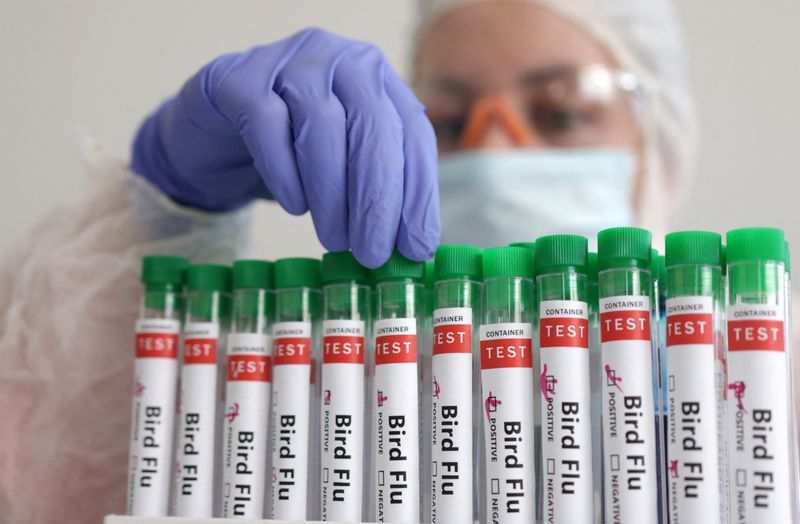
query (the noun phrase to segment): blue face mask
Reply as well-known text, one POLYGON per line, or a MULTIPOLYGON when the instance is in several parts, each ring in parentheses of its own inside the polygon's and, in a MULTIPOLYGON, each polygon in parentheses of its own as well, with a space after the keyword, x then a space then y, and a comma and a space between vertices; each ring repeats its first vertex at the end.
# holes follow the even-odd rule
POLYGON ((472 244, 484 247, 504 245, 514 242, 530 242, 543 235, 566 233, 587 236, 593 246, 597 232, 608 227, 632 225, 632 197, 634 158, 629 151, 610 149, 557 149, 531 150, 515 149, 499 151, 469 151, 443 156, 439 165, 439 178, 441 202, 442 242, 472 244))

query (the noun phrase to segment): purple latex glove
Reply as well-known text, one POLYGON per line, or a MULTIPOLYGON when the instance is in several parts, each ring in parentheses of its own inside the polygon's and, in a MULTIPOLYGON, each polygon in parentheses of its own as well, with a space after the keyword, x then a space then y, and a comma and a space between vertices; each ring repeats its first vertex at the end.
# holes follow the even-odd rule
POLYGON ((319 29, 308 29, 276 43, 218 57, 187 81, 177 96, 167 101, 141 125, 133 146, 132 168, 178 202, 211 211, 233 210, 257 198, 275 198, 287 212, 297 216, 310 210, 320 242, 330 251, 352 250, 359 262, 373 268, 385 262, 394 248, 413 260, 426 260, 433 256, 440 234, 436 144, 433 130, 420 102, 373 45, 348 40, 319 29))

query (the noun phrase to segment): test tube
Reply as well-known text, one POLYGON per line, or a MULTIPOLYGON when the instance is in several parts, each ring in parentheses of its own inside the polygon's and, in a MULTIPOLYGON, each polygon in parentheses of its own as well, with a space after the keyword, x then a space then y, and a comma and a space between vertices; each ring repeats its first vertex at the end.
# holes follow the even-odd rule
POLYGON ((666 380, 667 444, 668 514, 671 523, 687 523, 708 524, 725 522, 722 502, 727 493, 723 490, 724 464, 719 461, 719 452, 724 444, 721 439, 724 428, 721 424, 723 408, 724 378, 716 352, 716 342, 723 325, 719 314, 721 274, 721 236, 713 232, 690 231, 667 234, 666 239, 666 267, 668 282, 666 305, 666 380))
POLYGON ((374 270, 378 294, 377 319, 374 324, 375 348, 373 439, 375 474, 375 518, 377 522, 416 523, 421 521, 420 506, 420 459, 419 418, 418 335, 423 327, 420 313, 424 311, 424 263, 411 261, 395 251, 384 265, 374 270))
POLYGON ((798 523, 797 498, 792 488, 796 484, 797 467, 793 462, 796 446, 792 441, 793 429, 790 392, 790 354, 786 351, 785 310, 785 247, 782 230, 762 228, 736 229, 727 233, 728 293, 727 321, 728 341, 728 397, 727 402, 730 512, 740 522, 798 523))
POLYGON ((473 495, 473 468, 477 440, 473 434, 474 422, 481 419, 474 417, 473 388, 476 384, 478 355, 475 339, 481 316, 481 248, 465 245, 443 245, 438 248, 435 257, 435 283, 432 314, 433 330, 431 421, 431 494, 430 523, 458 523, 471 524, 475 520, 477 513, 473 495))
POLYGON ((589 350, 590 372, 592 447, 593 495, 594 516, 592 521, 596 524, 601 524, 604 518, 603 503, 602 433, 601 409, 603 392, 602 387, 604 373, 602 369, 601 354, 599 314, 599 288, 597 254, 593 252, 588 252, 586 269, 587 275, 587 303, 589 307, 589 350))
POLYGON ((539 342, 541 357, 540 380, 542 415, 542 450, 544 498, 548 501, 544 506, 543 517, 544 522, 573 522, 590 523, 594 520, 593 492, 589 334, 589 311, 586 274, 588 241, 585 237, 573 235, 555 235, 538 238, 535 260, 539 342))
POLYGON ((211 264, 196 264, 189 267, 187 274, 187 311, 183 334, 184 351, 181 377, 174 494, 174 515, 182 517, 212 517, 218 508, 215 488, 217 477, 218 447, 217 405, 221 396, 224 375, 217 372, 220 365, 224 366, 224 351, 218 351, 228 324, 230 303, 231 272, 229 267, 211 264))
POLYGON ((146 256, 142 262, 141 281, 144 285, 139 317, 136 323, 136 337, 131 437, 129 456, 127 511, 130 516, 153 517, 167 516, 169 497, 178 366, 178 349, 183 302, 182 294, 188 260, 180 257, 164 256, 146 256))
POLYGON ((275 261, 275 322, 273 326, 272 457, 272 491, 271 518, 278 520, 305 520, 313 508, 309 508, 310 424, 311 370, 316 335, 314 327, 320 307, 321 265, 319 260, 308 258, 286 258, 275 261))
POLYGON ((351 252, 325 253, 322 260, 323 298, 322 357, 320 421, 321 487, 321 521, 361 522, 363 518, 365 405, 364 400, 365 374, 365 340, 370 308, 369 270, 358 263, 351 252))
POLYGON ((272 349, 269 343, 269 295, 274 283, 274 268, 272 262, 257 260, 240 260, 233 263, 232 274, 233 297, 231 331, 228 337, 227 368, 223 438, 224 444, 222 498, 222 516, 228 518, 263 518, 264 508, 269 427, 271 364, 270 360, 272 349))
POLYGON ((483 250, 484 299, 483 320, 480 329, 480 348, 486 490, 486 509, 487 521, 510 523, 531 523, 535 517, 534 403, 538 401, 533 385, 532 324, 534 313, 533 278, 533 255, 529 250, 517 247, 499 247, 483 250))
POLYGON ((654 410, 655 388, 653 371, 651 317, 650 233, 642 229, 625 227, 602 230, 598 235, 599 294, 599 309, 601 328, 601 351, 603 378, 603 436, 604 506, 606 522, 631 522, 655 524, 659 523, 657 429, 654 410))

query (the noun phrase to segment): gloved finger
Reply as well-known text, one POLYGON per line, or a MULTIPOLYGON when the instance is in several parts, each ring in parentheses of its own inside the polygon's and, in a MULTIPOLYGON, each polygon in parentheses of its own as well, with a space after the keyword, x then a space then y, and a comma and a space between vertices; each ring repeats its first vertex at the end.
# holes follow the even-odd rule
POLYGON ((331 82, 338 58, 352 45, 349 41, 319 29, 310 29, 298 35, 300 41, 296 52, 276 76, 275 90, 286 103, 289 111, 294 137, 294 152, 298 169, 317 234, 324 247, 330 251, 341 251, 349 249, 346 162, 347 149, 345 112, 340 102, 332 93, 331 82))
MULTIPOLYGON (((286 211, 294 215, 300 215, 309 210, 294 156, 292 132, 288 108, 285 103, 272 89, 276 69, 282 57, 292 52, 291 42, 287 40, 268 46, 257 47, 236 55, 226 55, 211 63, 205 71, 204 92, 208 99, 215 101, 215 107, 223 117, 236 126, 252 160, 269 192, 286 211)), ((264 195, 265 191, 259 189, 258 196, 264 195)))
POLYGON ((349 232, 351 248, 355 257, 367 267, 378 267, 386 261, 395 247, 403 200, 403 133, 400 118, 384 88, 384 75, 388 66, 378 48, 361 43, 339 61, 333 77, 333 90, 344 106, 347 116, 347 174, 349 206, 349 232))
POLYGON ((441 231, 440 221, 437 161, 437 146, 434 131, 422 105, 410 89, 391 68, 386 67, 386 91, 393 102, 402 122, 403 138, 404 172, 403 202, 397 237, 397 248, 402 254, 411 259, 420 261, 432 258, 439 243, 441 231))

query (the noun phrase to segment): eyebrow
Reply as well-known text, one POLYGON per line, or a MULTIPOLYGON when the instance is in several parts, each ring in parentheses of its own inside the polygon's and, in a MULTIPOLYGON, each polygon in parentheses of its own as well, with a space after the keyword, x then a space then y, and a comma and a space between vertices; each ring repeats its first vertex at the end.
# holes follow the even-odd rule
MULTIPOLYGON (((518 76, 516 84, 524 86, 538 85, 555 79, 562 78, 574 75, 579 68, 577 65, 564 63, 533 69, 525 72, 518 76)), ((450 93, 466 97, 471 97, 481 93, 482 90, 461 79, 449 76, 443 76, 435 79, 427 85, 436 89, 450 93)))
POLYGON ((517 82, 522 85, 526 86, 530 85, 541 84, 556 79, 573 76, 579 68, 577 65, 564 63, 562 64, 556 64, 542 68, 538 68, 534 70, 521 74, 518 78, 517 82))

